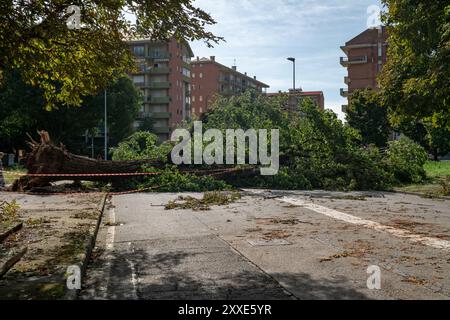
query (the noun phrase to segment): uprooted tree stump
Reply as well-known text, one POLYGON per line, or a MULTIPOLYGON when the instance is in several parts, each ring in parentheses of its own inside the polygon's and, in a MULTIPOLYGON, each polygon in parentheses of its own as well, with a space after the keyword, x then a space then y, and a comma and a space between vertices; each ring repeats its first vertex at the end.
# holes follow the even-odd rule
POLYGON ((112 161, 98 160, 70 153, 64 145, 56 146, 51 142, 48 132, 40 131, 40 141, 39 143, 31 139, 30 145, 31 151, 27 158, 26 167, 30 176, 24 176, 14 182, 12 189, 14 191, 25 191, 37 188, 49 186, 51 182, 66 180, 82 180, 91 181, 118 182, 121 177, 103 176, 87 176, 80 178, 79 174, 105 174, 128 173, 141 172, 143 165, 149 165, 158 168, 162 168, 166 165, 162 162, 146 160, 136 161, 112 161), (64 174, 64 176, 33 176, 33 174, 64 174), (74 177, 69 175, 74 173, 74 177))
MULTIPOLYGON (((123 186, 124 182, 124 178, 119 176, 94 176, 97 174, 107 174, 132 173, 141 172, 144 165, 150 166, 159 169, 163 169, 170 161, 170 154, 167 155, 167 161, 138 160, 130 161, 112 161, 98 160, 70 153, 62 144, 59 146, 54 145, 46 131, 39 131, 40 141, 39 143, 31 139, 29 143, 31 150, 27 158, 26 167, 28 174, 15 181, 12 187, 12 191, 17 191, 21 192, 50 186, 51 182, 66 180, 70 180, 77 181, 81 180, 90 181, 111 182, 116 186, 123 186), (32 176, 34 174, 63 174, 63 176, 32 176), (79 174, 93 174, 93 176, 86 176, 80 177, 79 174)), ((233 182, 240 178, 244 179, 255 174, 257 168, 247 168, 232 172, 228 171, 214 173, 214 178, 229 182, 233 182)), ((210 170, 199 170, 193 173, 200 176, 209 174, 210 170)), ((183 166, 177 166, 181 172, 190 172, 189 167, 183 166)), ((221 166, 213 169, 219 169, 228 170, 233 168, 226 168, 221 166)))

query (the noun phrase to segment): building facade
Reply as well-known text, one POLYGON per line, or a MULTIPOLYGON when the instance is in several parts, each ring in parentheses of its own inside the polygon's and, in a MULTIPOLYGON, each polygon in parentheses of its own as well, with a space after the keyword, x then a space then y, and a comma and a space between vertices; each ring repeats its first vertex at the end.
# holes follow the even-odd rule
POLYGON ((238 72, 236 66, 229 68, 217 62, 213 55, 209 59, 205 58, 198 58, 191 61, 191 114, 199 117, 208 110, 212 102, 217 95, 230 96, 242 93, 247 89, 251 88, 259 92, 264 92, 262 91, 270 86, 257 80, 256 77, 251 77, 244 73, 238 72))
POLYGON ((147 117, 153 120, 153 130, 158 136, 161 141, 168 140, 172 131, 183 121, 190 118, 190 95, 191 67, 190 63, 193 53, 188 43, 180 43, 173 39, 166 42, 156 42, 148 40, 134 40, 128 42, 131 51, 135 58, 137 68, 137 72, 130 74, 134 83, 142 92, 144 99, 140 112, 139 118, 134 122, 137 129, 147 117))
MULTIPOLYGON (((340 58, 340 64, 347 69, 348 75, 343 79, 348 88, 341 88, 340 92, 341 96, 349 98, 354 90, 359 89, 371 88, 377 90, 378 88, 377 77, 381 71, 383 66, 386 62, 387 56, 387 41, 388 35, 385 27, 368 29, 349 41, 341 48, 347 56, 340 58)), ((343 112, 345 112, 347 105, 342 106, 343 112)))
POLYGON ((288 99, 288 103, 286 107, 287 111, 295 111, 303 99, 310 98, 313 102, 319 109, 324 110, 325 106, 324 97, 323 91, 304 91, 301 89, 296 89, 295 92, 291 88, 288 93, 279 92, 277 93, 270 93, 267 95, 272 97, 277 96, 284 94, 289 95, 288 99))

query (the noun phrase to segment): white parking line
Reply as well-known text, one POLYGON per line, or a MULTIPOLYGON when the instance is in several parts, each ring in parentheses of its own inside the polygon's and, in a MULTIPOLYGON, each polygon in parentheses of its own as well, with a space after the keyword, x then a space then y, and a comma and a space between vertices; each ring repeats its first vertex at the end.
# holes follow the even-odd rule
POLYGON ((115 212, 114 207, 113 207, 109 209, 109 225, 107 230, 106 243, 106 249, 112 251, 114 248, 115 228, 115 212))
POLYGON ((349 223, 366 227, 378 231, 386 232, 400 238, 404 238, 416 243, 420 243, 435 248, 450 251, 450 241, 443 240, 431 237, 426 237, 412 233, 406 230, 383 225, 377 222, 364 219, 345 213, 319 205, 315 204, 310 201, 289 197, 277 198, 283 202, 308 209, 335 219, 349 223))

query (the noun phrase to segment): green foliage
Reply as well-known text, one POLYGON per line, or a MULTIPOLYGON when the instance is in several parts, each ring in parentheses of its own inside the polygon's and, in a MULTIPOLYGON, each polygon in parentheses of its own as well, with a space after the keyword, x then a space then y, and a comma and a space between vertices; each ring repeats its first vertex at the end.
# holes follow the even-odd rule
POLYGON ((203 198, 199 199, 189 196, 179 196, 176 200, 170 201, 165 205, 165 210, 180 209, 191 209, 195 211, 205 211, 210 210, 210 207, 214 205, 220 206, 227 205, 238 200, 242 198, 239 192, 223 193, 225 192, 212 191, 214 192, 204 192, 203 198))
POLYGON ((170 152, 173 146, 171 142, 166 142, 160 145, 156 145, 158 139, 156 135, 149 132, 137 131, 123 141, 119 143, 117 147, 111 149, 112 154, 112 158, 114 161, 127 160, 150 160, 166 162, 167 160, 167 156, 170 152))
POLYGON ((216 43, 222 39, 205 30, 208 25, 216 24, 214 20, 205 12, 194 6, 192 0, 138 1, 120 1, 114 0, 96 1, 92 0, 82 1, 63 0, 55 1, 33 0, 35 1, 2 1, 0 5, 0 85, 2 81, 1 75, 5 68, 19 69, 25 82, 42 90, 46 108, 49 110, 60 104, 80 106, 84 96, 94 95, 112 80, 116 79, 125 71, 133 68, 133 60, 124 39, 149 38, 156 40, 165 40, 173 37, 179 41, 205 40, 207 44, 216 43), (66 10, 72 5, 79 5, 81 28, 72 30, 67 27, 67 19, 73 15, 66 10), (129 23, 124 11, 136 15, 137 19, 136 23, 129 23))
POLYGON ((357 90, 353 92, 347 109, 346 116, 347 123, 361 134, 362 142, 366 145, 373 144, 379 147, 386 147, 390 131, 387 114, 387 109, 381 106, 379 95, 374 91, 370 89, 364 90, 357 90))
MULTIPOLYGON (((86 131, 93 132, 103 123, 104 113, 104 95, 103 91, 95 96, 84 97, 84 103, 79 107, 70 107, 62 105, 55 106, 51 111, 44 110, 45 102, 42 91, 25 84, 18 71, 8 71, 4 73, 6 84, 0 88, 0 148, 25 148, 25 143, 28 138, 27 133, 34 135, 39 130, 47 130, 54 142, 62 142, 73 152, 80 152, 79 144, 81 137, 86 131), (9 145, 4 144, 9 141, 9 145)), ((135 88, 130 78, 126 76, 122 76, 107 88, 108 106, 108 129, 112 145, 117 141, 121 141, 132 133, 134 120, 138 114, 141 98, 139 90, 135 88)))
POLYGON ((394 176, 397 182, 402 183, 417 183, 423 181, 426 176, 424 166, 428 158, 426 151, 419 145, 407 137, 403 137, 396 141, 390 142, 388 150, 386 152, 386 160, 389 170, 394 176))
POLYGON ((450 7, 447 1, 386 0, 382 0, 384 4, 388 6, 388 11, 385 15, 385 21, 388 25, 389 41, 389 46, 387 63, 384 67, 380 81, 382 102, 388 107, 391 122, 395 125, 408 121, 450 130, 450 24, 450 7))
MULTIPOLYGON (((176 167, 171 167, 171 166, 161 171, 161 174, 147 177, 143 183, 139 184, 138 188, 143 188, 157 186, 156 190, 162 192, 180 192, 184 191, 197 192, 202 192, 216 190, 230 190, 232 187, 221 181, 209 176, 198 176, 191 174, 180 173, 176 167)), ((153 172, 158 171, 148 167, 149 172, 153 172)))
POLYGON ((18 219, 18 212, 20 208, 15 199, 10 202, 4 201, 0 202, 0 224, 13 222, 18 219))
MULTIPOLYGON (((373 145, 366 146, 362 143, 360 134, 353 128, 342 123, 332 111, 318 109, 311 100, 304 100, 298 107, 297 112, 287 113, 283 108, 287 102, 286 97, 274 98, 247 92, 241 95, 229 98, 219 97, 204 118, 204 130, 215 128, 223 131, 230 128, 251 129, 280 129, 280 170, 276 176, 263 176, 257 175, 233 182, 233 187, 254 187, 278 189, 312 189, 349 190, 380 190, 388 188, 397 183, 418 182, 424 178, 423 165, 428 157, 423 148, 406 138, 389 144, 387 151, 383 153, 373 145)), ((223 190, 231 187, 210 177, 202 177, 180 173, 175 167, 167 166, 160 175, 148 176, 138 187, 158 186, 158 191, 168 191, 173 192, 188 191, 223 190)), ((169 155, 172 144, 156 146, 156 136, 140 131, 122 143, 114 151, 114 160, 153 159, 169 155)), ((155 168, 146 168, 152 173, 155 168)))
MULTIPOLYGON (((264 128, 269 129, 280 128, 280 162, 281 166, 278 174, 274 176, 258 176, 241 181, 239 186, 247 186, 284 189, 310 189, 314 188, 348 190, 381 189, 389 188, 396 180, 385 156, 375 146, 364 146, 360 134, 353 128, 342 123, 332 111, 328 110, 323 111, 318 109, 311 100, 306 99, 300 104, 297 112, 288 114, 283 108, 287 102, 287 97, 271 98, 249 92, 240 96, 228 99, 220 98, 215 102, 210 112, 206 115, 204 127, 222 129, 239 127, 245 130, 250 128, 259 129, 264 128)), ((405 170, 414 170, 411 174, 416 180, 420 177, 416 168, 412 165, 405 170)), ((398 160, 413 161, 406 155, 398 154, 398 160)), ((411 143, 414 152, 419 147, 415 144, 411 143)))

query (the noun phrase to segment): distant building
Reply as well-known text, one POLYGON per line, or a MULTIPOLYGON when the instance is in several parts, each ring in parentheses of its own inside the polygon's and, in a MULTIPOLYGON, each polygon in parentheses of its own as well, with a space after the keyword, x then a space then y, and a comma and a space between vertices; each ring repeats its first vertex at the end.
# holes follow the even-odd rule
POLYGON ((301 89, 296 89, 295 92, 290 88, 289 93, 277 92, 279 93, 268 93, 268 96, 277 96, 283 94, 289 94, 288 103, 286 107, 287 110, 292 111, 296 110, 298 106, 301 102, 301 100, 308 98, 312 100, 319 109, 324 110, 325 106, 324 95, 322 91, 304 91, 301 89))
POLYGON ((215 96, 218 94, 225 96, 230 96, 242 93, 248 88, 252 88, 260 92, 269 87, 268 85, 257 80, 256 77, 250 77, 245 73, 238 72, 236 66, 230 68, 216 62, 215 57, 211 55, 210 59, 204 58, 198 58, 191 61, 192 72, 191 85, 191 113, 199 117, 208 110, 215 96))
POLYGON ((148 40, 134 40, 128 42, 131 51, 135 57, 138 72, 130 74, 135 85, 142 91, 144 98, 144 102, 141 109, 139 117, 134 125, 138 127, 142 120, 149 117, 155 120, 153 130, 158 135, 161 141, 168 140, 173 129, 181 122, 190 118, 190 94, 191 68, 190 61, 193 56, 193 53, 188 43, 180 43, 173 39, 166 42, 155 42, 148 40))
MULTIPOLYGON (((344 79, 345 84, 347 84, 347 88, 341 88, 341 96, 346 97, 350 97, 352 92, 357 89, 362 89, 369 88, 378 89, 377 77, 381 71, 383 66, 386 62, 387 56, 387 39, 388 37, 386 27, 381 27, 366 30, 351 40, 341 47, 347 57, 340 57, 340 62, 342 66, 347 68, 348 74, 344 79)), ((345 112, 347 105, 343 105, 343 112, 345 112)))

